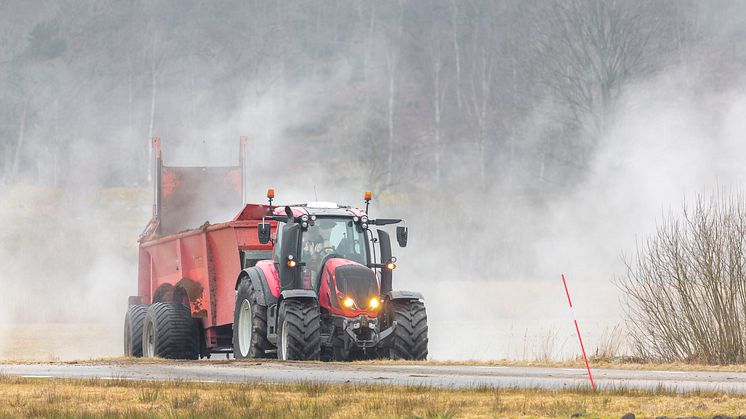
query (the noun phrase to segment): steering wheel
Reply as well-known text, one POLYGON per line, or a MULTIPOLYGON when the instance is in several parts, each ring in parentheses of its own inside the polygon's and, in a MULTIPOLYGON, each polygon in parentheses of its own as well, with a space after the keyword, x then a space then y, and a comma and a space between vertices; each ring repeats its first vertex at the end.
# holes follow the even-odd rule
POLYGON ((322 254, 326 253, 327 255, 330 254, 335 254, 336 250, 334 247, 330 246, 325 246, 327 247, 323 247, 319 253, 322 254))

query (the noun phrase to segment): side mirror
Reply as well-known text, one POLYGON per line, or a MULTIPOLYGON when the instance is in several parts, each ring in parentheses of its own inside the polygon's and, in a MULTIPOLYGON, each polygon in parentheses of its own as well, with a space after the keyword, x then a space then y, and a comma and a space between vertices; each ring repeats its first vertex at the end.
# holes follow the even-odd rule
POLYGON ((257 224, 257 230, 259 242, 262 244, 266 244, 270 241, 271 235, 270 237, 271 231, 270 224, 265 222, 257 224))
POLYGON ((403 248, 407 246, 408 236, 408 228, 404 226, 398 226, 396 229, 397 240, 399 244, 399 246, 403 248))

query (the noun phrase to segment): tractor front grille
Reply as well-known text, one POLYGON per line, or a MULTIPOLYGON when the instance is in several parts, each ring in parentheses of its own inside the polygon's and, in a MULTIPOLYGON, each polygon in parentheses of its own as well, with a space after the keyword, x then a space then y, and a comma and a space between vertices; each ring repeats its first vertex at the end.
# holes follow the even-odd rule
POLYGON ((378 295, 379 290, 377 281, 373 271, 363 266, 355 264, 350 264, 337 267, 335 270, 335 277, 338 291, 353 298, 358 305, 367 306, 367 302, 373 297, 378 295))

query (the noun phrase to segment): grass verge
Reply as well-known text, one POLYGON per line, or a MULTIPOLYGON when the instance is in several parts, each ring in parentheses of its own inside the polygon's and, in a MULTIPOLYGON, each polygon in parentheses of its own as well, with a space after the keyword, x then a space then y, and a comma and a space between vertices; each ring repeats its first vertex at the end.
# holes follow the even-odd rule
POLYGON ((641 391, 622 388, 595 393, 583 388, 552 391, 525 389, 487 389, 449 390, 418 386, 403 387, 380 385, 348 385, 305 382, 290 384, 239 384, 135 381, 119 379, 43 379, 0 376, 0 417, 151 417, 155 416, 182 417, 344 418, 349 417, 419 418, 484 417, 522 417, 551 418, 577 416, 581 417, 618 418, 630 411, 641 417, 729 414, 736 415, 738 406, 746 405, 746 395, 734 395, 714 392, 679 394, 666 390, 641 391))

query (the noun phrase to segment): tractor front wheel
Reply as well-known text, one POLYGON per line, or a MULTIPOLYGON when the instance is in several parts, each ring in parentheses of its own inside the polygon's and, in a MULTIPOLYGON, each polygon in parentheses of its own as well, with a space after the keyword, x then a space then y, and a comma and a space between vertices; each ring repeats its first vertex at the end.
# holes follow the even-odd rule
POLYGON ((267 339, 267 307, 259 304, 256 290, 250 280, 246 279, 241 282, 237 291, 235 308, 234 312, 233 335, 234 358, 238 359, 261 358, 266 356, 266 350, 270 349, 271 345, 267 339))
POLYGON ((321 327, 319 306, 317 301, 310 299, 290 299, 281 301, 278 321, 279 325, 278 338, 278 359, 285 360, 319 360, 321 349, 321 340, 320 331, 321 327))
POLYGON ((427 316, 424 303, 417 300, 402 301, 394 300, 387 303, 387 317, 391 322, 395 321, 397 325, 393 333, 392 342, 388 354, 391 359, 418 360, 426 360, 428 352, 428 335, 427 316))
POLYGON ((145 316, 142 341, 143 351, 143 357, 157 357, 173 359, 198 359, 199 354, 197 336, 195 324, 192 318, 190 308, 180 302, 159 302, 150 306, 145 316))
POLYGON ((124 355, 130 357, 143 357, 143 347, 142 343, 144 322, 145 316, 149 306, 144 304, 137 304, 129 307, 125 315, 124 334, 124 355))

